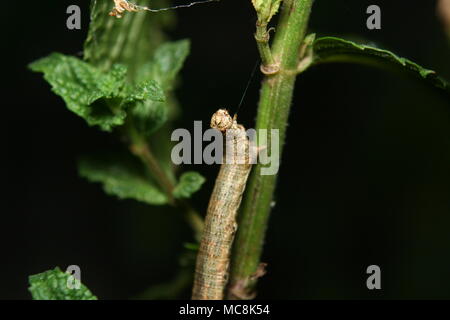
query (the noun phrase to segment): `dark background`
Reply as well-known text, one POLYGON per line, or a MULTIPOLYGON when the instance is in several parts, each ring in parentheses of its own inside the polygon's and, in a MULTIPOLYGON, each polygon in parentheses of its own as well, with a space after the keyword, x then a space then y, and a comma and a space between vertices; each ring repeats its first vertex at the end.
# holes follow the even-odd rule
MULTIPOLYGON (((450 103, 448 98, 416 80, 367 67, 341 64, 316 67, 302 75, 297 83, 280 175, 263 258, 268 264, 268 274, 259 282, 259 298, 295 299, 450 298, 450 103), (380 265, 382 272, 382 290, 370 291, 366 288, 366 267, 372 264, 380 265)), ((66 109, 61 99, 52 93, 40 74, 34 74, 25 69, 28 63, 53 51, 79 55, 88 27, 88 1, 57 1, 6 2, 3 8, 3 52, 9 56, 3 61, 5 82, 2 102, 3 136, 8 143, 2 158, 6 179, 2 215, 3 220, 0 299, 31 299, 27 289, 27 275, 73 264, 81 266, 83 282, 101 299, 130 298, 152 285, 170 280, 175 274, 183 242, 191 241, 191 233, 177 213, 143 205, 131 200, 121 201, 104 194, 98 184, 91 184, 77 176, 76 159, 78 155, 95 150, 100 151, 115 143, 114 138, 91 127, 66 109), (65 26, 67 5, 80 4, 83 14, 82 31, 68 31, 65 26)), ((172 39, 192 38, 192 51, 183 70, 177 96, 185 113, 177 126, 191 128, 194 120, 207 120, 220 107, 235 108, 257 57, 253 36, 255 17, 249 1, 223 1, 176 11, 179 26, 169 34, 172 39)), ((423 0, 411 1, 330 1, 320 0, 314 6, 309 30, 322 34, 366 39, 450 78, 449 44, 435 13, 436 1, 423 0), (382 30, 366 30, 366 7, 376 3, 382 8, 382 30)), ((249 127, 253 126, 260 78, 258 74, 252 82, 239 115, 242 123, 249 127)), ((209 179, 193 200, 202 213, 205 209, 218 167, 199 166, 195 168, 209 179)))

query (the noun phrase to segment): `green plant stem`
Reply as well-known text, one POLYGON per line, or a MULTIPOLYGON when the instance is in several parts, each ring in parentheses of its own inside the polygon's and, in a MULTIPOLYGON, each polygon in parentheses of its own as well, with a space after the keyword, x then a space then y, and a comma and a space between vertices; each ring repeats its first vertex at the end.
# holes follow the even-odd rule
POLYGON ((165 192, 168 197, 170 205, 180 208, 183 212, 185 218, 193 230, 196 240, 200 241, 203 228, 203 220, 196 210, 192 208, 190 204, 186 201, 174 199, 173 194, 174 184, 165 173, 162 169, 158 161, 151 151, 151 149, 144 136, 140 135, 130 121, 126 124, 127 130, 127 134, 130 139, 130 151, 143 162, 156 180, 158 184, 165 192))
MULTIPOLYGON (((273 58, 279 65, 279 72, 266 76, 263 81, 257 116, 256 129, 273 129, 279 129, 280 145, 280 157, 282 152, 287 124, 297 72, 297 68, 300 58, 300 50, 305 34, 313 0, 284 0, 272 49, 273 58)), ((261 165, 257 164, 251 174, 248 184, 247 189, 239 217, 237 235, 235 240, 233 254, 231 260, 232 265, 230 279, 229 298, 250 298, 258 277, 259 272, 260 258, 276 183, 276 175, 260 175, 261 165)), ((266 148, 270 151, 270 139, 266 148)))
POLYGON ((132 153, 142 160, 143 163, 147 166, 149 170, 155 178, 160 186, 165 192, 169 200, 169 204, 173 205, 175 204, 175 200, 172 194, 174 188, 173 184, 163 171, 158 162, 151 151, 150 147, 146 140, 142 135, 138 134, 132 125, 130 125, 129 129, 131 141, 130 149, 132 153))
POLYGON ((267 29, 267 23, 265 23, 259 19, 258 20, 256 26, 255 38, 260 55, 262 64, 262 70, 267 70, 267 73, 274 69, 276 70, 276 66, 274 58, 273 58, 269 43, 270 37, 269 31, 267 29))

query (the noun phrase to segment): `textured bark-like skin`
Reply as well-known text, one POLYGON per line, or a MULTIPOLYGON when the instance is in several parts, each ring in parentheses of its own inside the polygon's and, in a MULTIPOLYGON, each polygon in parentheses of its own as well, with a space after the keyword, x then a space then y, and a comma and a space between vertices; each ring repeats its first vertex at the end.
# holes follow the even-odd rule
POLYGON ((251 167, 249 152, 249 142, 246 136, 244 127, 237 124, 235 120, 229 121, 231 117, 226 112, 224 120, 222 116, 224 110, 219 110, 213 117, 212 126, 217 128, 226 133, 233 129, 237 135, 227 138, 226 147, 231 143, 236 146, 231 153, 228 149, 224 162, 221 166, 210 200, 208 208, 197 260, 192 297, 193 300, 222 300, 224 296, 224 290, 228 280, 229 262, 232 244, 237 227, 236 218, 251 167), (222 128, 223 123, 230 122, 231 127, 222 128), (245 152, 237 153, 236 149, 244 147, 245 152), (222 117, 218 120, 214 118, 218 115, 222 117))

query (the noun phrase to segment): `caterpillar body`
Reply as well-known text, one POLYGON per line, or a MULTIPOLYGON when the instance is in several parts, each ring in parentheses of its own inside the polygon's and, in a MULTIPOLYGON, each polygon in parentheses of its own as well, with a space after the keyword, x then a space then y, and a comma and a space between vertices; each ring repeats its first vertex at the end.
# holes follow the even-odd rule
POLYGON ((225 287, 227 283, 230 254, 235 232, 237 228, 236 217, 253 161, 251 161, 252 151, 244 127, 236 122, 236 117, 232 118, 226 110, 220 109, 213 116, 211 120, 211 127, 221 131, 226 135, 225 154, 208 206, 204 229, 197 258, 192 299, 197 300, 219 300, 223 299, 225 287))

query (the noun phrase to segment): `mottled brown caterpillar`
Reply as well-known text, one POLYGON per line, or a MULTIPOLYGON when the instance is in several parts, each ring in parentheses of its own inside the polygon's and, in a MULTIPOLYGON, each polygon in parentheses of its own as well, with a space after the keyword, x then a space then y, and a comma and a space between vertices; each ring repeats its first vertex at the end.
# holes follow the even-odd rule
POLYGON ((237 227, 236 217, 252 164, 251 157, 253 153, 244 127, 236 122, 236 117, 232 118, 226 110, 220 109, 212 116, 211 127, 223 132, 226 138, 225 153, 208 206, 204 229, 197 259, 192 297, 195 300, 223 300, 224 291, 228 278, 229 261, 232 244, 237 227))

